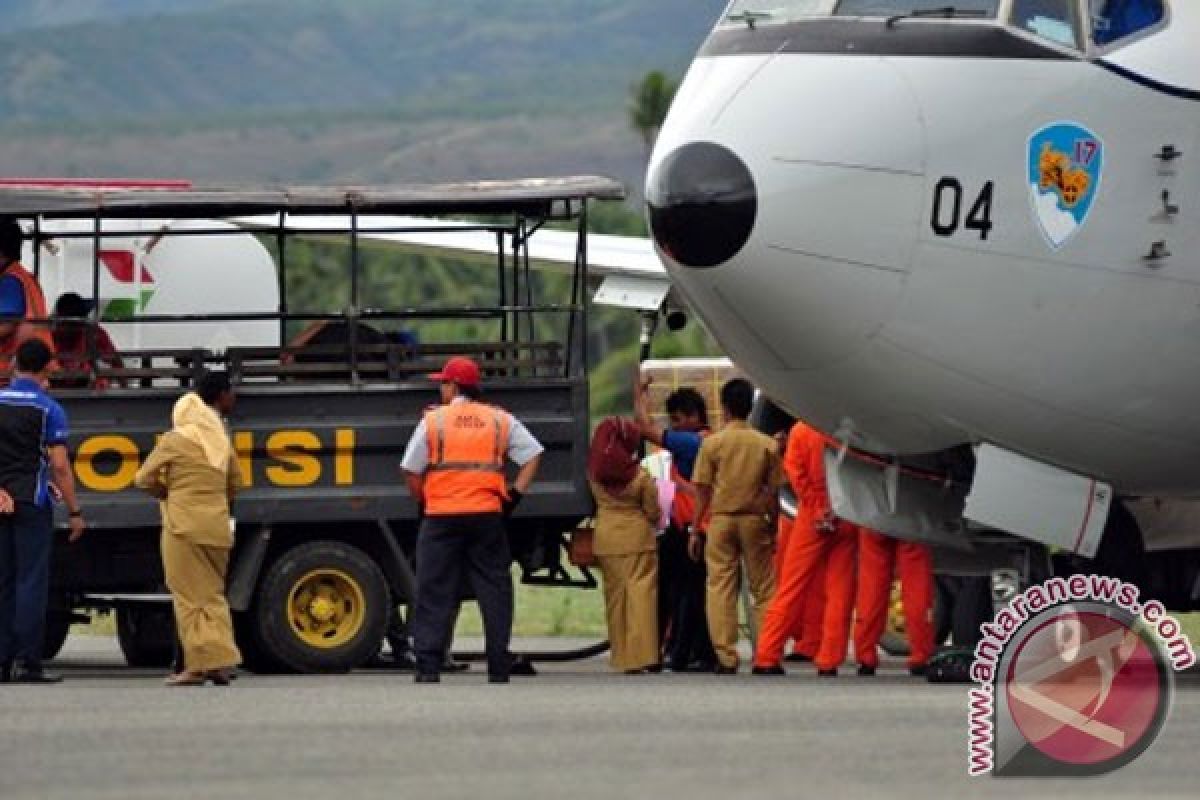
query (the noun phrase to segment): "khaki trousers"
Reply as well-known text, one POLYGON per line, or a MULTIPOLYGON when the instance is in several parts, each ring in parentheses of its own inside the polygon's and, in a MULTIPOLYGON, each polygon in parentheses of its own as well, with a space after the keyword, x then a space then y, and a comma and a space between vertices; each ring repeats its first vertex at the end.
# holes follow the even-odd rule
POLYGON ((741 563, 744 558, 756 623, 760 631, 764 613, 776 589, 770 525, 762 515, 736 515, 714 514, 708 530, 705 552, 707 571, 706 611, 711 638, 719 663, 725 667, 737 667, 739 660, 737 651, 738 631, 738 590, 741 563))
POLYGON ((183 648, 185 669, 196 672, 233 667, 241 662, 241 655, 235 643, 230 609, 225 596, 227 570, 230 557, 230 548, 194 544, 184 536, 163 533, 161 548, 167 586, 172 594, 177 633, 183 648))
POLYGON ((646 668, 660 663, 657 611, 658 560, 656 551, 650 551, 626 555, 612 556, 596 556, 603 575, 606 616, 611 648, 610 662, 613 669, 622 671, 646 668))

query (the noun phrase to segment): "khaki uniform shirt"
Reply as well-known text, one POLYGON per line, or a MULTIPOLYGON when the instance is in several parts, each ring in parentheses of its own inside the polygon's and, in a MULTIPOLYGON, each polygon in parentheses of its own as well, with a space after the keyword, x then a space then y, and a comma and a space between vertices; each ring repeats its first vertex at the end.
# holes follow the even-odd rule
POLYGON ((590 483, 597 507, 593 552, 599 556, 627 555, 656 550, 655 528, 660 518, 657 483, 646 471, 639 471, 637 476, 620 494, 614 494, 595 482, 590 483))
POLYGON ((233 543, 229 509, 235 493, 245 485, 235 452, 231 452, 228 470, 223 472, 209 464, 200 445, 174 432, 164 434, 136 475, 135 484, 159 498, 164 533, 186 537, 195 544, 220 547, 231 547, 233 543))
POLYGON ((711 514, 754 514, 767 512, 774 493, 785 481, 776 442, 770 437, 753 429, 744 421, 732 420, 720 432, 706 438, 702 444, 693 475, 693 483, 713 488, 711 514))

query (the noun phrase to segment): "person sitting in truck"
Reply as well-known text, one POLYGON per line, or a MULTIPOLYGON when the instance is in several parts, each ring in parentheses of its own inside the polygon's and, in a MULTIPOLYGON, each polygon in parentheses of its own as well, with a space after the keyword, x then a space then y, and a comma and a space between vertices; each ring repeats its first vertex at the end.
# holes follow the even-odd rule
POLYGON ((95 304, 72 291, 59 296, 55 304, 52 331, 54 343, 61 372, 52 379, 52 385, 57 388, 86 388, 94 382, 95 388, 107 388, 108 380, 95 377, 96 366, 103 365, 118 369, 125 366, 109 335, 101 325, 94 324, 96 362, 91 359, 91 344, 89 340, 89 328, 93 327, 87 318, 95 304))
POLYGON ((17 349, 24 341, 34 338, 41 340, 53 353, 54 345, 49 329, 33 323, 47 318, 45 297, 37 280, 20 262, 25 235, 16 220, 10 217, 2 217, 0 221, 0 384, 6 384, 14 366, 14 360, 17 349))

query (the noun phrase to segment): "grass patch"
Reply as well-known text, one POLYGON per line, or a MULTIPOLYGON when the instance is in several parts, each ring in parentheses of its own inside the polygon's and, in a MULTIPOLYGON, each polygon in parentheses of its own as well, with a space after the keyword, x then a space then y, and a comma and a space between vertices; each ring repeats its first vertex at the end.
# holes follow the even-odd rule
MULTIPOLYGON (((607 637, 603 597, 601 590, 570 589, 527 586, 515 581, 515 599, 514 636, 607 637)), ((456 635, 478 636, 482 634, 482 623, 477 604, 469 603, 464 605, 456 629, 456 635)))

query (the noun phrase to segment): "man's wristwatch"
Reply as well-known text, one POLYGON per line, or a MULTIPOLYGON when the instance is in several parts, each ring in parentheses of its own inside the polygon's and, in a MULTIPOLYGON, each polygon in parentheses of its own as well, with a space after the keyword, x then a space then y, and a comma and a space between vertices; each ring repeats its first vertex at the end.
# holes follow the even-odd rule
POLYGON ((76 509, 68 511, 68 516, 71 518, 83 518, 83 513, 81 509, 76 509))

